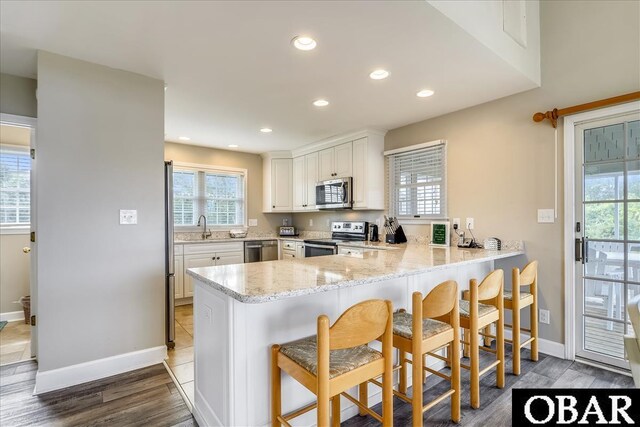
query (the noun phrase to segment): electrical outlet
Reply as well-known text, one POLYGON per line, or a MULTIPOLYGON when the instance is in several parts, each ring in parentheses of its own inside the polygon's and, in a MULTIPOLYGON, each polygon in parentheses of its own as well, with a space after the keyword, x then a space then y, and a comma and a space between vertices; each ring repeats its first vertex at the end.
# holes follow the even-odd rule
POLYGON ((250 227, 254 227, 258 225, 258 223, 257 219, 250 219, 248 220, 248 224, 250 227))
POLYGON ((120 224, 123 225, 133 225, 137 224, 137 210, 120 210, 120 224))
POLYGON ((456 225, 459 230, 460 226, 460 218, 453 218, 453 225, 455 230, 455 227, 456 225))
POLYGON ((309 226, 312 227, 313 225, 313 219, 309 219, 309 226))
POLYGON ((212 308, 205 304, 203 314, 204 312, 204 317, 209 325, 210 324, 212 323, 212 308))
POLYGON ((381 221, 379 217, 375 222, 378 227, 382 226, 381 225, 381 221))
POLYGON ((538 209, 537 213, 538 215, 538 223, 554 223, 555 212, 554 209, 538 209))
POLYGON ((466 223, 465 221, 466 227, 466 228, 470 230, 474 229, 474 218, 466 218, 466 223))
POLYGON ((540 323, 546 324, 550 324, 550 312, 549 310, 541 309, 539 311, 539 319, 540 323))

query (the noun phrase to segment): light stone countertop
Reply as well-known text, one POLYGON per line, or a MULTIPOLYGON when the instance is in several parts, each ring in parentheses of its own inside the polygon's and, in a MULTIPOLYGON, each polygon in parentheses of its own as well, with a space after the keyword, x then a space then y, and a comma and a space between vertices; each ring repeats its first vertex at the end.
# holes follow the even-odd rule
POLYGON ((524 254, 523 250, 508 250, 496 251, 480 249, 468 249, 433 247, 423 244, 409 244, 393 245, 396 250, 382 250, 370 252, 360 255, 337 255, 288 260, 273 261, 188 269, 187 274, 243 303, 260 303, 354 286, 443 269, 456 265, 462 265, 511 257, 524 254))

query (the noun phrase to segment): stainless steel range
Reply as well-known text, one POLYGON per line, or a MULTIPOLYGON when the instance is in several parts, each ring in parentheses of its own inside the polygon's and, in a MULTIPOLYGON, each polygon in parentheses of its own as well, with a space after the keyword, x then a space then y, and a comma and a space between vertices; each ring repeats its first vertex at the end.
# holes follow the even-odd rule
POLYGON ((305 257, 313 257, 338 254, 338 244, 349 241, 365 241, 368 234, 368 223, 363 221, 336 221, 331 223, 332 237, 329 239, 310 239, 304 240, 305 244, 305 257))

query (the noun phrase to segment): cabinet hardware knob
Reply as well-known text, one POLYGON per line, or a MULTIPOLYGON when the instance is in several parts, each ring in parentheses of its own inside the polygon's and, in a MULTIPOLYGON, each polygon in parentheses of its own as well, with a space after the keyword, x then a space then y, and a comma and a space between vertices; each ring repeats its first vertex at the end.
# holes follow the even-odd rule
POLYGON ((216 257, 212 257, 212 260, 216 260, 216 257))
POLYGON ((29 247, 23 247, 23 253, 27 254, 31 252, 31 248, 29 247))
POLYGON ((275 209, 275 205, 274 205, 271 207, 275 209))
POLYGON ((222 258, 218 257, 217 256, 217 260, 220 260, 222 258))

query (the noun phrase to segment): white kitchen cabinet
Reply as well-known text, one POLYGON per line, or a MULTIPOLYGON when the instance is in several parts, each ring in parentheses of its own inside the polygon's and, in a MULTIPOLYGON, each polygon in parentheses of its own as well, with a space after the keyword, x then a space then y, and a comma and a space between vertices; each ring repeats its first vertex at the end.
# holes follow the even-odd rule
MULTIPOLYGON (((239 264, 244 263, 244 247, 243 242, 222 242, 220 243, 201 243, 184 245, 184 259, 181 263, 181 267, 178 266, 178 258, 182 259, 182 255, 176 255, 176 276, 181 275, 183 292, 181 298, 193 297, 193 278, 186 273, 187 268, 207 267, 220 265, 239 264)), ((176 279, 176 290, 178 287, 176 279)))
POLYGON ((296 242, 296 258, 303 259, 301 258, 305 258, 305 249, 304 242, 296 242))
POLYGON ((281 243, 281 259, 286 259, 297 258, 297 242, 294 240, 282 240, 281 243))
POLYGON ((283 251, 282 257, 283 261, 285 259, 295 259, 296 257, 295 253, 292 253, 287 251, 283 251))
POLYGON ((352 160, 353 156, 352 149, 352 142, 347 142, 333 147, 322 150, 318 152, 319 158, 318 162, 319 166, 319 170, 318 173, 320 181, 353 176, 352 175, 352 160))
POLYGON ((316 204, 315 189, 318 178, 318 152, 293 158, 293 211, 305 211, 316 210, 316 204))
POLYGON ((194 290, 193 279, 190 275, 186 274, 186 270, 190 268, 207 267, 216 265, 215 254, 211 253, 207 254, 185 255, 184 258, 184 268, 185 272, 184 277, 184 297, 192 297, 194 290))
POLYGON ((180 255, 174 255, 174 294, 176 299, 183 298, 184 296, 184 271, 183 256, 181 252, 180 255))
POLYGON ((291 158, 272 158, 266 157, 263 162, 263 212, 291 212, 293 208, 293 192, 292 188, 293 176, 293 167, 291 158))
POLYGON ((384 139, 380 137, 373 137, 371 136, 358 139, 353 142, 353 209, 360 209, 381 210, 385 209, 384 202, 384 159, 383 155, 384 147, 384 139))

